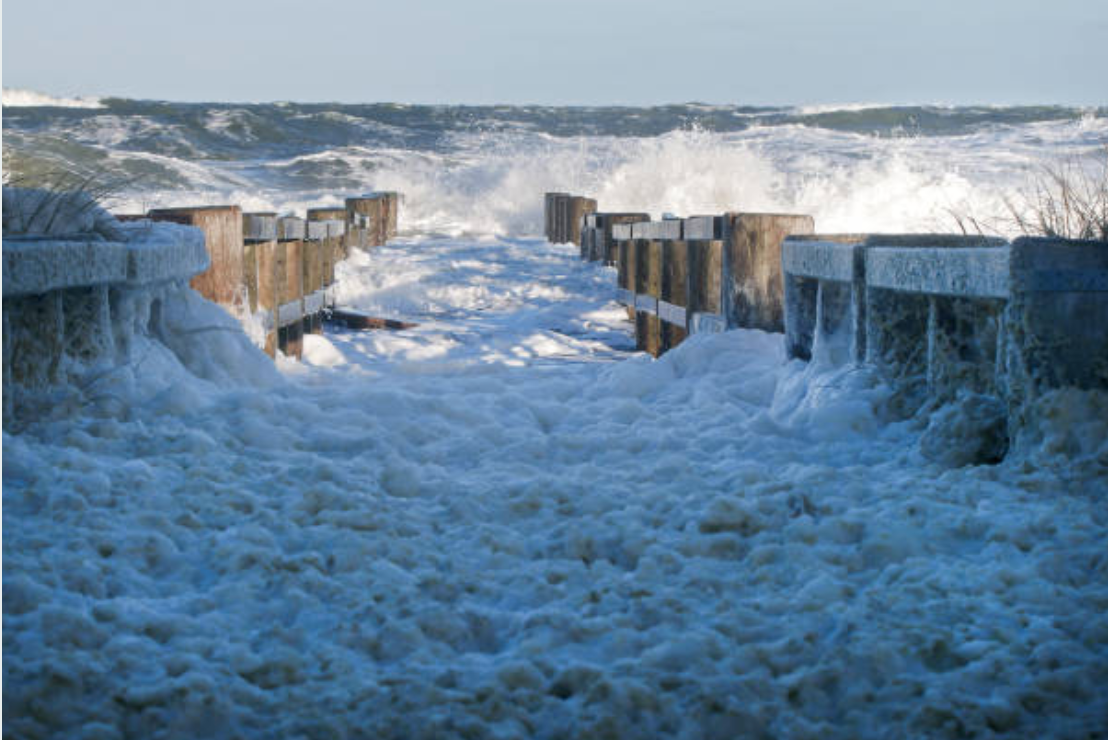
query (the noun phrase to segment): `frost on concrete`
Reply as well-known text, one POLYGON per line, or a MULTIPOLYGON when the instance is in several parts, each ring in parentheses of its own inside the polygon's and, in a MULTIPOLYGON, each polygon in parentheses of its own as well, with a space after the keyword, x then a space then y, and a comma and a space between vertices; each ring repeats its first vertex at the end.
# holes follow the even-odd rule
POLYGON ((247 348, 249 342, 226 312, 198 297, 186 283, 210 264, 200 229, 169 223, 106 223, 112 217, 83 196, 5 189, 5 236, 3 254, 5 424, 40 408, 45 389, 63 390, 83 387, 92 376, 137 362, 137 349, 155 341, 197 376, 224 383, 239 380, 264 380, 267 372, 247 348), (8 234, 9 214, 14 227, 44 232, 63 231, 69 235, 8 234))

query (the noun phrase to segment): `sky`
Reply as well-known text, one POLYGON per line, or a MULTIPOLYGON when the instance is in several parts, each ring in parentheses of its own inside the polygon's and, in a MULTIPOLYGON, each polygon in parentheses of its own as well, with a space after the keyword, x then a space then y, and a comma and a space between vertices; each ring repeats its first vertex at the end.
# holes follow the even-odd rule
POLYGON ((136 0, 6 0, 3 4, 3 86, 66 96, 91 95, 189 101, 294 101, 507 104, 648 105, 687 102, 747 104, 890 103, 1108 105, 1108 3, 1104 0, 762 0, 561 0, 555 3, 526 0, 200 0, 173 4, 136 0))

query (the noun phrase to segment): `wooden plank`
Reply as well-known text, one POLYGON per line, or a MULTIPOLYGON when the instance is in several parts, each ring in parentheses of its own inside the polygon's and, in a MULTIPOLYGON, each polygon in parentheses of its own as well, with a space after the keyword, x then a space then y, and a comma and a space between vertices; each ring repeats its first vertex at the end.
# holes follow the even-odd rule
POLYGON ((243 292, 243 228, 242 213, 239 206, 209 206, 150 210, 149 217, 156 221, 169 221, 196 226, 204 232, 205 243, 211 262, 209 269, 191 280, 190 285, 208 299, 225 306, 241 308, 243 292))
POLYGON ((375 317, 353 309, 336 307, 329 310, 326 314, 327 321, 339 324, 349 329, 370 330, 401 330, 415 328, 418 324, 406 322, 398 320, 375 317))

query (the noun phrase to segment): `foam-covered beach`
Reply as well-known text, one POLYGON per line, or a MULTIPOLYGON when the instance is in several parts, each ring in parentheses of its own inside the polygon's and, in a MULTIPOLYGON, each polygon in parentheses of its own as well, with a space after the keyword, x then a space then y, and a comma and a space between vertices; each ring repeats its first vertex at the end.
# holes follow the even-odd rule
MULTIPOLYGON (((198 357, 204 334, 235 329, 220 308, 184 293, 161 309, 183 341, 136 335, 129 362, 26 400, 27 413, 3 433, 4 732, 13 737, 616 738, 1103 737, 1108 722, 1108 399, 1102 391, 1057 390, 1036 401, 1037 423, 1001 464, 950 468, 927 461, 918 448, 927 418, 900 418, 890 407, 895 390, 866 369, 787 360, 781 335, 745 330, 694 336, 656 361, 634 350, 624 309, 614 301, 614 269, 580 261, 576 247, 538 239, 540 192, 555 180, 599 194, 610 206, 712 212, 727 206, 813 208, 820 229, 919 230, 953 203, 988 209, 1043 152, 1083 151, 1108 140, 1105 119, 1094 112, 1038 115, 956 109, 951 132, 935 113, 925 133, 866 132, 868 111, 790 111, 834 119, 761 123, 719 133, 695 127, 627 137, 605 132, 602 114, 566 137, 516 123, 497 133, 492 114, 476 132, 376 122, 362 149, 344 143, 297 155, 249 123, 266 111, 179 110, 182 120, 162 122, 138 103, 108 101, 65 118, 5 120, 5 138, 35 145, 63 133, 117 163, 143 160, 185 179, 178 186, 123 191, 121 208, 152 198, 244 199, 247 206, 289 208, 347 185, 337 163, 406 193, 402 238, 338 264, 335 290, 340 303, 417 324, 397 332, 334 331, 305 337, 303 362, 270 359, 244 339, 198 357)), ((307 116, 368 129, 366 111, 322 110, 307 116)))

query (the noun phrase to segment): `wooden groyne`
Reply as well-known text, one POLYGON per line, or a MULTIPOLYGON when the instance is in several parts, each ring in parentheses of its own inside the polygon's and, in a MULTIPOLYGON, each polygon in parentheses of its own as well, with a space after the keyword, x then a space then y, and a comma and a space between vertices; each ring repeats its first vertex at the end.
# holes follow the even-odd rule
POLYGON ((151 210, 146 216, 155 221, 168 221, 199 227, 211 258, 211 267, 189 283, 205 297, 236 312, 247 311, 261 321, 265 335, 265 351, 273 357, 277 351, 296 358, 302 355, 304 334, 322 332, 324 317, 332 307, 336 263, 349 256, 351 250, 383 245, 397 234, 400 194, 393 192, 381 192, 345 199, 343 207, 321 207, 308 209, 305 218, 266 212, 242 213, 238 206, 187 207, 151 210))
MULTIPOLYGON (((786 236, 812 233, 815 223, 810 216, 785 214, 733 213, 651 221, 645 213, 615 213, 596 211, 593 199, 583 199, 593 211, 577 216, 577 240, 583 259, 617 266, 617 294, 635 324, 636 347, 657 356, 680 344, 689 334, 743 327, 780 332, 784 330, 784 293, 781 266, 781 246, 786 236)), ((565 235, 564 212, 571 196, 547 192, 545 202, 548 239, 555 242, 565 235)))

